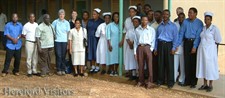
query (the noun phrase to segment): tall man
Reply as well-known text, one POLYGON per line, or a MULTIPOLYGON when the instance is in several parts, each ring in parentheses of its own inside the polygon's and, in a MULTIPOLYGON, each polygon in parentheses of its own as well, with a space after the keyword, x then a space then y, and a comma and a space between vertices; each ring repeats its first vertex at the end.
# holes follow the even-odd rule
POLYGON ((6 39, 4 35, 4 31, 5 25, 7 21, 7 18, 5 14, 1 12, 3 11, 2 10, 0 6, 0 42, 2 42, 3 47, 5 50, 6 39))
POLYGON ((188 18, 184 20, 183 25, 180 30, 178 44, 179 46, 184 40, 184 53, 185 71, 185 84, 183 85, 192 85, 189 87, 194 88, 195 88, 197 83, 196 72, 196 51, 198 46, 200 42, 200 34, 203 28, 203 24, 201 20, 196 17, 197 15, 197 9, 193 7, 189 9, 188 14, 188 18))
POLYGON ((177 41, 178 35, 178 31, 176 25, 170 21, 170 11, 168 10, 164 10, 163 13, 163 20, 160 24, 157 30, 156 37, 156 45, 154 53, 156 55, 158 55, 158 80, 157 82, 158 86, 159 86, 165 83, 165 75, 167 75, 167 82, 168 88, 172 88, 174 84, 174 56, 176 48, 177 41), (164 73, 167 72, 166 74, 164 73))
MULTIPOLYGON (((154 14, 155 22, 150 26, 154 28, 157 33, 157 29, 160 24, 162 21, 162 12, 158 10, 159 11, 155 11, 154 14)), ((153 52, 153 81, 156 82, 158 77, 158 58, 156 55, 155 56, 153 52)))
POLYGON ((147 88, 152 88, 153 86, 153 80, 152 63, 152 52, 154 48, 155 44, 155 30, 151 27, 148 24, 148 17, 146 16, 142 16, 141 21, 141 25, 134 30, 136 30, 135 32, 134 49, 134 53, 135 57, 138 62, 138 69, 139 77, 138 81, 137 86, 141 86, 145 85, 144 74, 144 65, 146 64, 148 67, 148 77, 147 88))
POLYGON ((23 37, 25 37, 26 40, 25 45, 26 50, 25 48, 27 59, 27 74, 28 72, 27 76, 30 77, 33 75, 31 74, 37 74, 37 60, 38 60, 37 56, 38 58, 37 53, 37 46, 35 36, 35 32, 36 28, 38 25, 35 21, 35 16, 32 12, 29 16, 29 22, 27 22, 24 26, 22 33, 23 37))
POLYGON ((53 49, 54 45, 54 31, 50 23, 50 16, 47 14, 46 13, 43 17, 43 21, 37 28, 35 32, 37 34, 35 35, 36 37, 38 52, 39 59, 38 60, 38 65, 40 65, 41 69, 41 76, 44 77, 47 75, 51 75, 50 71, 51 65, 51 59, 50 54, 53 49))
POLYGON ((13 15, 12 13, 12 22, 7 23, 5 27, 5 30, 4 34, 7 38, 6 47, 6 52, 5 59, 4 68, 2 72, 2 75, 3 77, 7 75, 8 73, 8 71, 12 57, 14 56, 15 59, 14 64, 13 74, 17 76, 19 75, 19 68, 21 57, 21 53, 22 41, 21 36, 22 32, 22 28, 23 28, 21 23, 19 22, 18 21, 18 16, 15 12, 13 15))

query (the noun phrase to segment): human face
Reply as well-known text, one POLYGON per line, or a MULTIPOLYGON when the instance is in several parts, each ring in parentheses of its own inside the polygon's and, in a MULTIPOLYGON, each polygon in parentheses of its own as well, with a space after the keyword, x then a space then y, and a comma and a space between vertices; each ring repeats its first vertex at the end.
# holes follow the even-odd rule
POLYGON ((82 27, 81 26, 81 25, 80 21, 76 21, 75 23, 75 27, 78 28, 82 27))
POLYGON ((83 16, 82 16, 84 20, 87 20, 89 18, 88 13, 83 13, 83 16))
POLYGON ((29 20, 32 24, 35 20, 35 18, 34 14, 30 14, 29 19, 29 20))
POLYGON ((139 26, 139 20, 137 19, 133 19, 133 24, 135 28, 139 26))
POLYGON ((107 15, 107 16, 104 17, 104 21, 105 19, 106 24, 110 23, 111 17, 107 15))
POLYGON ((206 16, 204 20, 205 24, 208 26, 210 26, 212 21, 212 19, 210 17, 206 16))
POLYGON ((64 20, 65 16, 65 13, 59 13, 59 18, 62 20, 64 20))
POLYGON ((156 21, 160 21, 162 17, 160 13, 154 13, 154 17, 156 21))
POLYGON ((43 20, 45 24, 49 25, 50 23, 50 17, 51 16, 47 15, 43 18, 45 19, 43 20))
POLYGON ((183 10, 181 9, 177 9, 176 12, 177 16, 181 13, 183 13, 183 10))
POLYGON ((167 11, 163 11, 163 19, 164 21, 168 21, 170 16, 170 13, 167 11))
POLYGON ((98 19, 99 18, 99 14, 95 11, 93 11, 92 15, 93 19, 98 19))
POLYGON ((153 13, 153 11, 149 11, 147 15, 149 20, 153 20, 154 11, 153 13))
POLYGON ((179 23, 182 23, 184 21, 185 17, 184 15, 179 15, 178 18, 179 23))
POLYGON ((142 17, 141 22, 142 26, 147 26, 148 22, 149 22, 147 17, 142 17))
POLYGON ((77 12, 76 11, 72 11, 71 15, 72 19, 76 19, 77 17, 77 12))
POLYGON ((12 20, 15 24, 18 20, 18 15, 17 14, 13 14, 12 16, 12 20))
POLYGON ((129 16, 132 17, 136 15, 136 11, 135 10, 131 8, 130 10, 129 8, 129 16))
POLYGON ((144 12, 147 14, 148 11, 152 9, 147 6, 144 7, 144 12))
POLYGON ((196 12, 195 14, 193 10, 189 10, 188 12, 188 16, 190 20, 192 20, 196 18, 197 14, 196 12))
POLYGON ((119 15, 117 14, 116 13, 113 17, 115 23, 118 23, 119 21, 119 15))

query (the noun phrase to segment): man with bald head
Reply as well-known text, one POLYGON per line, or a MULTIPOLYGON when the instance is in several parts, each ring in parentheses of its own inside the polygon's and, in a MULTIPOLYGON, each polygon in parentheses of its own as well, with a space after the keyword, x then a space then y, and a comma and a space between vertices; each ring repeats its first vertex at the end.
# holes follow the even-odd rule
POLYGON ((8 73, 8 71, 12 57, 14 57, 15 61, 14 59, 14 67, 13 71, 12 71, 14 75, 18 76, 19 74, 19 68, 21 57, 21 53, 22 41, 21 36, 22 32, 22 28, 23 28, 21 23, 19 22, 18 21, 18 17, 17 13, 13 13, 12 16, 12 21, 6 24, 4 34, 5 35, 7 39, 6 46, 6 52, 5 59, 4 68, 2 72, 2 76, 5 77, 8 73))
POLYGON ((26 42, 25 43, 25 48, 27 60, 26 61, 28 71, 27 72, 27 76, 30 77, 32 76, 32 74, 36 75, 37 73, 37 66, 36 68, 37 62, 37 46, 35 36, 35 31, 38 25, 35 21, 35 16, 32 12, 29 16, 29 22, 27 22, 24 26, 22 33, 23 37, 25 37, 26 42))
POLYGON ((54 45, 54 31, 50 22, 50 16, 47 14, 46 13, 43 17, 43 21, 36 29, 35 33, 36 33, 35 37, 36 37, 37 46, 39 59, 38 60, 38 64, 41 68, 41 77, 45 77, 46 75, 50 75, 53 73, 50 73, 51 64, 51 60, 50 53, 52 52, 54 45))

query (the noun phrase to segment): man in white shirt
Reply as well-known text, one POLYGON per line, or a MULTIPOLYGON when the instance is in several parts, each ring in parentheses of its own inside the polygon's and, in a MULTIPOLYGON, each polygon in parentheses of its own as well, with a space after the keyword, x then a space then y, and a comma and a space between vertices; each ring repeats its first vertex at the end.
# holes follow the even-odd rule
POLYGON ((137 85, 137 87, 145 85, 144 74, 144 65, 146 64, 148 67, 148 77, 147 88, 151 88, 154 87, 153 81, 152 62, 152 52, 154 48, 155 44, 155 38, 156 34, 154 28, 153 28, 148 25, 148 17, 146 16, 142 16, 141 20, 141 24, 140 26, 136 28, 135 34, 134 47, 134 53, 135 57, 138 62, 138 67, 139 77, 137 85))
POLYGON ((27 62, 27 66, 28 72, 27 70, 28 75, 26 76, 31 77, 33 73, 35 76, 37 73, 37 59, 38 61, 37 54, 37 46, 35 38, 35 32, 36 28, 38 25, 35 21, 34 23, 35 19, 35 16, 32 12, 29 16, 29 22, 27 22, 24 26, 22 33, 26 40, 25 47, 25 48, 27 59, 26 64, 27 62))
POLYGON ((1 12, 3 11, 2 10, 0 7, 0 42, 2 42, 4 48, 5 48, 6 38, 4 36, 4 31, 5 25, 7 21, 7 18, 5 14, 1 12))

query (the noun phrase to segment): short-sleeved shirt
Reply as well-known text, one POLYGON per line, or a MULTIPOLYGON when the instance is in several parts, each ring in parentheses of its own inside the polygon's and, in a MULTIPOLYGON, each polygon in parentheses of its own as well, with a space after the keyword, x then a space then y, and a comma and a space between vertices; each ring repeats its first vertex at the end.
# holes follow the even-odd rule
POLYGON ((8 35, 13 38, 16 39, 18 39, 18 41, 18 42, 19 43, 15 44, 9 39, 7 39, 6 46, 8 48, 12 50, 19 50, 21 48, 22 44, 22 39, 19 39, 18 38, 20 35, 21 37, 23 26, 22 28, 22 24, 18 22, 14 24, 13 22, 10 22, 6 24, 5 28, 4 35, 8 35))
POLYGON ((5 14, 1 13, 0 14, 0 31, 4 31, 5 23, 7 22, 7 18, 5 14))
POLYGON ((70 29, 70 23, 66 20, 65 19, 63 20, 57 19, 53 21, 52 25, 55 31, 56 37, 55 41, 58 42, 67 42, 67 35, 70 29))
POLYGON ((26 40, 31 41, 35 41, 35 31, 38 26, 38 24, 36 22, 32 23, 28 22, 24 25, 22 33, 24 35, 26 35, 26 40))
POLYGON ((50 48, 54 47, 54 33, 53 35, 54 31, 51 29, 54 29, 50 26, 52 25, 46 25, 44 22, 40 24, 36 29, 35 34, 36 32, 35 36, 40 38, 41 48, 50 48))

